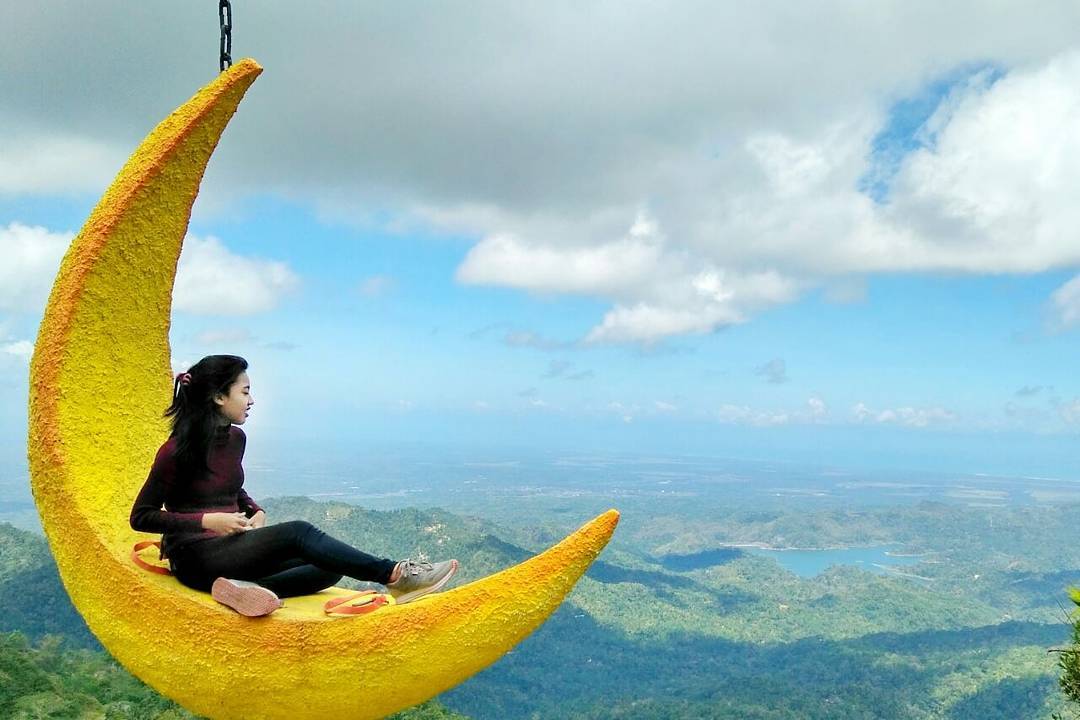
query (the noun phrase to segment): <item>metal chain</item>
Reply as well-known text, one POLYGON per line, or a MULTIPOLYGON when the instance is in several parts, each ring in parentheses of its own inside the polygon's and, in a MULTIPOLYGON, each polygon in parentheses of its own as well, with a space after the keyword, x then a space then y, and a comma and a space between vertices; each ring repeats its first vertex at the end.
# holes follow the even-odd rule
POLYGON ((224 72, 227 67, 231 67, 232 62, 231 53, 232 10, 229 0, 219 0, 219 16, 221 33, 220 36, 220 71, 224 72))

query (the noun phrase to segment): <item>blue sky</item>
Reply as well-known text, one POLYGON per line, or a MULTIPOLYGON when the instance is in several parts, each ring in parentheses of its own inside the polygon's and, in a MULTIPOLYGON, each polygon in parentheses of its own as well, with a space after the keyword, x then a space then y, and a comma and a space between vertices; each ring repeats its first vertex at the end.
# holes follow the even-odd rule
MULTIPOLYGON (((760 59, 751 83, 726 68, 705 35, 678 23, 713 90, 690 79, 677 51, 639 66, 634 43, 614 40, 585 56, 583 38, 494 39, 507 61, 494 65, 475 40, 506 11, 490 8, 475 28, 463 19, 448 31, 469 49, 449 60, 423 47, 423 37, 382 40, 394 82, 383 81, 362 50, 329 42, 324 51, 348 83, 326 81, 315 58, 288 63, 290 43, 266 28, 288 17, 287 5, 246 9, 253 37, 247 50, 266 67, 221 141, 193 215, 178 282, 171 337, 175 370, 217 351, 247 357, 256 405, 247 426, 252 450, 265 459, 415 441, 504 450, 689 453, 858 466, 1076 477, 1075 449, 1080 425, 1078 239, 1071 197, 1080 173, 1080 60, 1076 38, 1048 26, 1040 44, 1024 48, 1008 41, 1015 15, 1000 9, 984 44, 963 39, 964 13, 950 11, 940 37, 918 44, 920 20, 896 4, 895 26, 877 49, 844 39, 830 58, 783 39, 784 19, 749 10, 747 42, 786 48, 783 62, 760 59), (565 75, 563 65, 584 56, 581 73, 565 75), (788 76, 799 63, 811 64, 804 81, 788 76)), ((121 91, 108 79, 137 29, 119 25, 116 41, 91 50, 79 68, 63 68, 63 34, 36 36, 61 58, 24 67, 34 82, 6 83, 12 102, 0 122, 0 239, 13 263, 0 277, 1 433, 5 467, 24 467, 27 354, 61 255, 124 158, 155 124, 210 77, 185 54, 190 10, 173 9, 179 36, 161 40, 162 68, 132 69, 121 91), (94 109, 69 116, 70 87, 94 109)), ((652 10, 627 8, 617 20, 630 37, 654 33, 652 10)), ((814 19, 819 39, 843 34, 844 9, 814 19)), ((362 31, 390 33, 406 19, 385 8, 362 31)), ((106 2, 102 14, 123 17, 123 6, 106 2)), ((581 20, 604 26, 604 9, 581 20)))

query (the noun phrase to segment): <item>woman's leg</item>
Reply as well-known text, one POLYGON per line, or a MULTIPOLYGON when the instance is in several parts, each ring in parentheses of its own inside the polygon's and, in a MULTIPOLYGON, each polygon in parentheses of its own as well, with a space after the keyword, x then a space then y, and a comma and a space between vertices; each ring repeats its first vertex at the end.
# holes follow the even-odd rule
POLYGON ((271 590, 280 598, 293 597, 317 593, 340 582, 343 576, 317 567, 300 559, 295 559, 281 564, 277 573, 254 580, 260 585, 271 590))
MULTIPOLYGON (((393 560, 374 557, 328 535, 306 521, 289 521, 232 535, 203 540, 183 548, 176 561, 178 580, 193 587, 209 586, 217 576, 254 581, 282 572, 282 563, 299 560, 325 572, 327 579, 334 575, 347 576, 360 580, 386 584, 396 564, 393 560)), ((293 575, 287 581, 296 582, 293 575)))

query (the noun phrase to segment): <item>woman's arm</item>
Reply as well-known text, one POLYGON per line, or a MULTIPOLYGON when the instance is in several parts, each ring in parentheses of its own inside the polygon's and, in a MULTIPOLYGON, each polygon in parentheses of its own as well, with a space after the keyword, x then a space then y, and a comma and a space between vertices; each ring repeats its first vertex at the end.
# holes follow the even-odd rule
MULTIPOLYGON (((237 501, 239 509, 251 521, 251 527, 261 527, 265 525, 265 511, 249 496, 242 486, 237 493, 237 501)), ((242 462, 246 447, 246 435, 240 427, 235 428, 239 434, 241 440, 240 457, 242 462)))
POLYGON ((203 531, 202 521, 203 512, 185 513, 168 512, 162 509, 164 504, 167 484, 175 477, 175 460, 164 445, 159 451, 143 486, 135 500, 130 515, 129 521, 132 529, 142 532, 159 533, 182 531, 203 531))
POLYGON ((257 512, 265 512, 246 492, 241 486, 237 496, 237 502, 240 511, 250 518, 257 512))

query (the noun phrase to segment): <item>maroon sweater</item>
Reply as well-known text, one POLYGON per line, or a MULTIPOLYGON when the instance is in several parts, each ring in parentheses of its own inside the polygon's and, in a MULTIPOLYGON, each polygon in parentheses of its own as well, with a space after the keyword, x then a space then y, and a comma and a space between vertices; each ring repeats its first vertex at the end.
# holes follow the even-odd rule
POLYGON ((193 542, 219 536, 203 528, 201 522, 204 512, 243 512, 249 518, 262 509, 243 489, 244 472, 241 464, 246 444, 246 435, 237 425, 219 427, 211 447, 209 458, 210 471, 195 477, 178 477, 176 457, 176 436, 171 436, 159 449, 147 478, 133 505, 130 516, 131 527, 138 532, 162 533, 161 556, 166 557, 170 551, 193 542))

